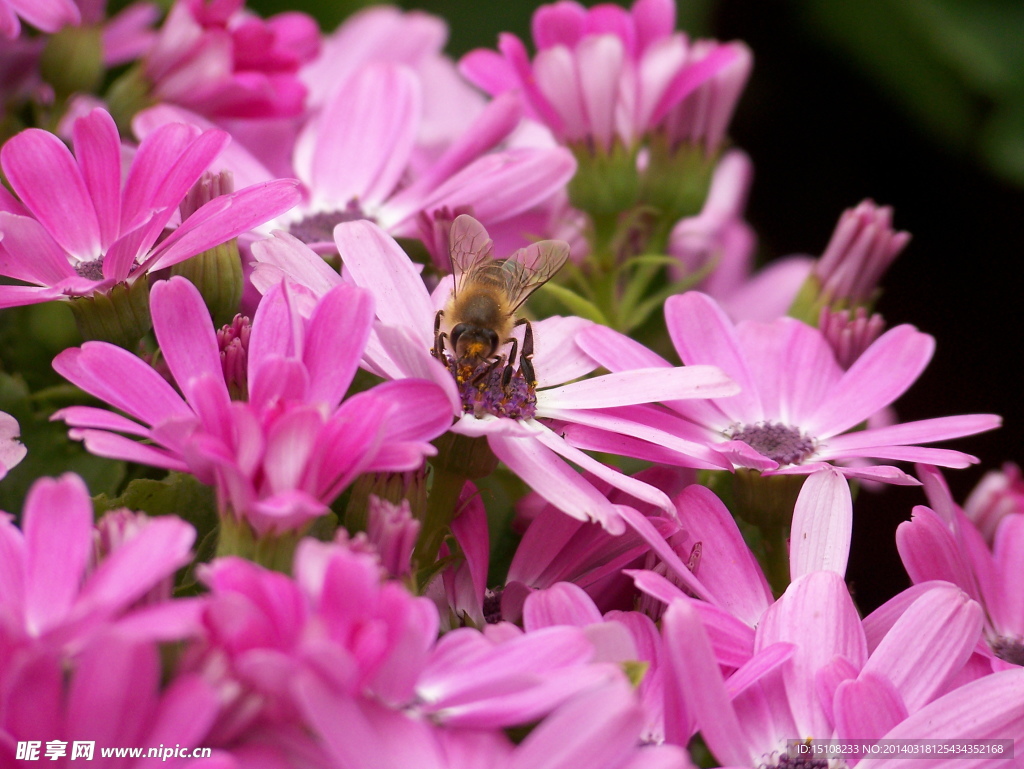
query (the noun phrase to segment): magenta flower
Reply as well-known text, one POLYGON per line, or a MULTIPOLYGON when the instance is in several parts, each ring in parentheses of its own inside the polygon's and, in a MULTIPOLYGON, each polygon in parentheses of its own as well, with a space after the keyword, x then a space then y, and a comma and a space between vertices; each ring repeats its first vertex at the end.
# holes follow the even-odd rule
POLYGON ((1024 512, 1024 481, 1019 467, 1012 463, 1005 463, 1000 471, 987 472, 965 501, 964 510, 968 517, 982 534, 986 542, 991 544, 994 538, 995 532, 1003 518, 1010 514, 1024 512))
MULTIPOLYGON (((477 49, 463 58, 459 66, 468 79, 493 96, 517 89, 535 117, 546 124, 559 140, 570 143, 591 142, 594 148, 607 153, 617 141, 630 148, 666 118, 690 94, 736 60, 750 55, 742 45, 720 44, 707 41, 691 44, 682 33, 675 33, 675 8, 673 0, 636 0, 630 12, 608 3, 588 10, 577 3, 565 0, 539 8, 533 16, 533 38, 538 51, 532 62, 523 43, 512 34, 501 34, 497 52, 477 49)), ((734 100, 722 99, 715 109, 724 113, 724 121, 715 113, 702 128, 707 138, 727 122, 734 100)), ((682 135, 698 130, 693 117, 672 117, 673 132, 682 135)))
POLYGON ((300 67, 315 58, 319 45, 319 31, 315 21, 305 14, 295 12, 283 13, 265 20, 243 9, 243 0, 179 0, 172 7, 143 63, 143 70, 152 83, 152 97, 157 101, 176 104, 214 119, 292 117, 302 113, 306 91, 297 74, 300 67))
MULTIPOLYGON (((153 766, 153 759, 100 759, 102 749, 201 746, 221 706, 213 688, 196 674, 177 675, 165 683, 160 650, 155 644, 112 631, 90 641, 71 664, 46 647, 36 646, 0 663, 0 687, 5 692, 0 708, 0 762, 5 766, 19 766, 28 756, 15 754, 18 742, 34 742, 38 752, 32 758, 49 762, 47 750, 63 749, 51 758, 64 766, 75 766, 92 758, 108 766, 135 767, 153 766), (93 754, 75 753, 76 742, 93 742, 93 754)), ((182 760, 168 762, 166 766, 183 766, 182 760)), ((130 583, 128 574, 121 576, 130 583)))
MULTIPOLYGON (((705 624, 719 663, 724 669, 735 670, 747 665, 755 654, 755 634, 774 603, 770 587, 731 514, 722 502, 706 487, 691 484, 674 499, 678 509, 678 531, 668 538, 674 549, 684 557, 699 547, 699 556, 685 574, 675 570, 668 573, 660 564, 625 571, 642 591, 666 607, 681 598, 699 598, 691 604, 705 624)), ((830 468, 811 474, 803 485, 794 508, 788 556, 790 577, 794 582, 814 572, 831 572, 841 576, 845 574, 852 531, 852 501, 847 481, 836 469, 830 468)), ((662 606, 647 610, 654 617, 662 616, 662 606)))
POLYGON ((17 440, 20 434, 20 430, 17 420, 5 412, 0 412, 0 479, 6 476, 7 472, 21 462, 27 453, 27 448, 17 440))
POLYGON ((189 561, 195 533, 190 525, 170 515, 153 519, 96 562, 93 555, 97 534, 93 525, 92 504, 83 481, 70 473, 56 480, 45 478, 35 482, 26 500, 21 531, 4 515, 0 521, 0 650, 0 661, 9 662, 15 648, 52 649, 74 653, 96 634, 113 625, 138 637, 171 640, 194 630, 198 606, 192 601, 159 602, 132 610, 143 597, 189 561))
POLYGON ((93 407, 69 407, 54 415, 72 426, 71 434, 95 454, 188 472, 217 489, 220 511, 248 521, 259 534, 296 529, 324 510, 360 472, 415 470, 433 449, 428 442, 449 425, 447 398, 435 384, 415 379, 383 385, 342 402, 368 338, 373 317, 372 300, 365 291, 342 285, 317 302, 303 290, 280 286, 263 300, 254 320, 247 353, 248 402, 230 401, 215 333, 198 291, 185 279, 175 278, 155 285, 151 302, 155 332, 166 362, 184 398, 144 361, 110 344, 95 342, 62 352, 53 363, 58 372, 88 392, 126 413, 129 418, 93 407), (139 443, 116 433, 146 438, 150 443, 139 443))
MULTIPOLYGON (((1002 421, 997 415, 961 415, 854 431, 905 392, 929 363, 935 340, 907 324, 891 329, 876 341, 844 372, 820 331, 792 318, 780 318, 771 323, 744 322, 734 325, 712 299, 695 291, 668 299, 664 310, 671 338, 686 367, 698 364, 718 366, 741 387, 741 393, 733 397, 668 404, 675 414, 659 415, 661 427, 687 440, 699 441, 729 456, 734 466, 753 468, 768 474, 808 474, 834 461, 844 475, 902 484, 917 484, 915 479, 891 465, 845 466, 847 462, 865 459, 926 462, 948 467, 965 467, 978 460, 959 451, 922 447, 917 444, 962 437, 998 427, 1002 421)), ((614 372, 623 372, 640 365, 669 367, 669 363, 611 329, 594 326, 579 333, 579 345, 599 363, 614 372)), ((584 430, 573 430, 570 439, 579 447, 596 448, 594 437, 584 430)), ((672 461, 662 445, 650 450, 648 458, 672 461)))
POLYGON ((104 292, 119 283, 132 283, 148 272, 168 267, 241 234, 295 205, 298 197, 293 180, 280 180, 248 188, 208 202, 161 240, 178 211, 180 201, 230 139, 223 131, 205 131, 179 124, 165 126, 142 142, 122 178, 122 146, 113 120, 104 110, 95 110, 74 124, 74 156, 56 136, 38 129, 27 129, 9 140, 0 151, 3 170, 19 200, 0 189, 0 273, 29 285, 0 286, 0 308, 104 292))
MULTIPOLYGON (((1024 555, 1024 511, 1005 514, 995 531, 991 548, 986 544, 979 531, 953 499, 945 481, 935 468, 919 467, 919 472, 932 507, 915 506, 912 520, 899 525, 896 535, 897 546, 906 569, 915 585, 935 579, 952 582, 981 604, 985 611, 985 636, 993 655, 1006 663, 1024 665, 1024 602, 1017 587, 1024 555)), ((997 663, 996 669, 1008 666, 997 663)))
POLYGON ((55 32, 67 25, 77 25, 81 19, 79 8, 73 0, 45 0, 39 3, 26 0, 1 0, 0 5, 0 37, 12 40, 18 38, 21 32, 21 19, 44 32, 55 32))
MULTIPOLYGON (((435 314, 447 301, 451 283, 443 282, 431 297, 411 260, 392 238, 371 222, 360 221, 341 224, 335 231, 335 244, 343 259, 346 278, 376 295, 376 315, 384 326, 368 344, 364 361, 369 370, 390 379, 429 375, 448 391, 456 420, 452 432, 472 437, 485 435, 494 454, 547 500, 575 518, 598 521, 612 532, 623 532, 622 513, 564 460, 571 462, 634 497, 671 511, 673 507, 663 492, 603 465, 565 441, 548 422, 589 424, 610 434, 635 434, 665 441, 682 451, 692 450, 691 463, 701 467, 723 467, 722 459, 697 444, 678 441, 670 434, 624 417, 602 417, 604 409, 667 398, 705 398, 714 393, 733 393, 736 388, 713 367, 695 366, 665 370, 641 370, 572 382, 595 369, 595 363, 575 347, 573 340, 580 329, 590 324, 578 318, 550 318, 533 324, 536 347, 534 358, 538 382, 533 403, 526 398, 517 417, 462 404, 465 393, 457 390, 452 374, 436 361, 407 355, 397 344, 400 339, 409 340, 422 351, 432 350, 435 314)), ((253 246, 260 264, 253 278, 258 287, 271 285, 286 274, 320 292, 341 279, 298 242, 281 235, 253 246)))
MULTIPOLYGON (((798 578, 763 617, 756 631, 754 654, 747 664, 725 681, 710 639, 711 624, 701 618, 694 602, 683 597, 672 602, 663 621, 666 698, 666 732, 669 743, 686 744, 697 730, 721 765, 740 767, 772 765, 786 752, 786 740, 811 738, 1020 739, 1024 732, 1023 704, 1010 690, 1020 684, 1024 670, 989 676, 945 694, 947 683, 955 677, 970 657, 981 629, 980 607, 952 585, 938 586, 921 594, 870 653, 865 632, 840 575, 830 571, 812 572, 798 578)), ((863 765, 886 766, 885 760, 873 760, 863 765)))
MULTIPOLYGON (((572 176, 576 166, 571 154, 562 148, 496 148, 520 122, 520 109, 511 97, 495 100, 467 125, 439 156, 421 168, 414 165, 424 99, 422 78, 410 68, 396 63, 372 62, 347 79, 307 123, 294 141, 288 174, 302 180, 303 203, 262 229, 266 233, 282 228, 320 252, 333 249, 333 228, 341 222, 367 218, 397 237, 420 237, 421 217, 449 216, 451 211, 470 210, 487 225, 518 221, 516 217, 550 200, 572 176)), ((226 152, 221 162, 240 179, 253 182, 275 178, 276 174, 239 144, 226 152)), ((142 113, 133 125, 144 136, 165 122, 194 119, 173 108, 158 107, 142 113)))

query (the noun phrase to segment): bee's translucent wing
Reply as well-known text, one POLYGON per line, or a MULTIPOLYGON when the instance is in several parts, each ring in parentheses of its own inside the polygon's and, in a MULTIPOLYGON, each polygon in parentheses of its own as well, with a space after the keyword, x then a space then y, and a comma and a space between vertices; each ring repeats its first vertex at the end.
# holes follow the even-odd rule
POLYGON ((501 263, 505 290, 512 312, 519 308, 534 291, 553 277, 561 268, 569 256, 570 248, 567 242, 559 240, 545 240, 533 244, 517 251, 501 263))
POLYGON ((482 224, 474 218, 466 214, 462 214, 453 221, 449 237, 449 252, 457 293, 463 284, 464 276, 482 264, 493 260, 493 243, 482 224))

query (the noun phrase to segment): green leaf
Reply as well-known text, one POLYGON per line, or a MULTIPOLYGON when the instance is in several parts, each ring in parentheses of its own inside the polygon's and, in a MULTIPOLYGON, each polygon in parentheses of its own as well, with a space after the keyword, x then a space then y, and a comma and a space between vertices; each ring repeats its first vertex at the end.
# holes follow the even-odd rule
POLYGON ((540 292, 552 296, 567 308, 572 314, 583 317, 603 325, 608 325, 608 320, 598 307, 569 289, 550 282, 541 287, 540 292))
POLYGON ((172 471, 163 480, 139 479, 131 481, 122 495, 112 498, 105 494, 100 494, 93 498, 94 509, 97 515, 112 509, 124 507, 152 515, 176 515, 193 524, 198 529, 200 539, 218 523, 218 517, 214 491, 191 475, 172 471))

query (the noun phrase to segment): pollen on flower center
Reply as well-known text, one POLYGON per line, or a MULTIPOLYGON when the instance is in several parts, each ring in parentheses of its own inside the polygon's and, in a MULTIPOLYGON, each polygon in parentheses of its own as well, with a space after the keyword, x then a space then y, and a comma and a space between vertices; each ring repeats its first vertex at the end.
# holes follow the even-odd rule
POLYGON ((496 416, 517 419, 530 419, 536 414, 536 390, 527 380, 520 369, 515 370, 507 383, 502 382, 505 372, 505 365, 491 365, 491 361, 484 361, 475 366, 461 364, 445 352, 443 362, 456 380, 464 411, 479 418, 488 413, 496 416))
POLYGON ((815 448, 813 439, 805 435, 796 427, 769 422, 764 422, 753 425, 739 425, 731 428, 730 437, 748 444, 757 451, 782 465, 799 464, 814 452, 815 448))
POLYGON ((74 265, 74 269, 79 276, 91 280, 100 281, 104 278, 102 269, 103 267, 104 257, 100 256, 94 260, 79 262, 74 265))
POLYGON ((307 244, 333 241, 333 233, 335 226, 341 223, 360 220, 374 220, 362 210, 357 201, 353 199, 347 203, 345 209, 336 211, 315 213, 296 222, 289 227, 290 234, 307 244))

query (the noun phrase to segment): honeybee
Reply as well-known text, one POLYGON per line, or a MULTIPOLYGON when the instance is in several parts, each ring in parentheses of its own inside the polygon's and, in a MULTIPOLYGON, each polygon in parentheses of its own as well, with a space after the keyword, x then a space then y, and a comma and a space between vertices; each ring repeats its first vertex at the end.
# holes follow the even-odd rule
POLYGON ((514 326, 525 325, 519 368, 531 386, 535 386, 536 379, 532 361, 534 343, 532 329, 527 319, 515 317, 516 312, 531 294, 555 275, 569 256, 569 244, 563 241, 551 240, 538 242, 517 251, 505 259, 493 259, 493 243, 480 222, 464 213, 454 220, 449 234, 449 251, 455 283, 452 294, 445 307, 435 316, 434 356, 445 362, 445 338, 450 341, 458 377, 475 382, 483 381, 507 359, 496 352, 506 342, 513 344, 501 380, 506 388, 512 379, 519 341, 511 336, 514 326), (449 335, 441 331, 442 318, 447 318, 451 327, 449 335))

